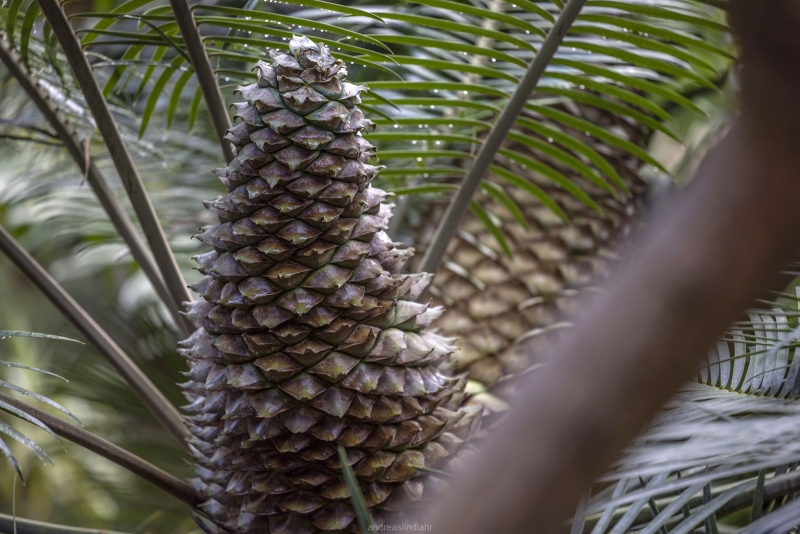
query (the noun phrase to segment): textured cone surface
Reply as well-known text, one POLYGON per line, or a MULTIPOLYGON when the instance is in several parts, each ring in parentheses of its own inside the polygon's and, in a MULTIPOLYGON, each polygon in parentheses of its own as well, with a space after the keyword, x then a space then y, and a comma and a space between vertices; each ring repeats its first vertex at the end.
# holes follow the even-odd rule
MULTIPOLYGON (((455 337, 458 350, 451 359, 456 371, 468 373, 468 377, 490 387, 505 378, 522 372, 543 355, 566 316, 578 306, 582 290, 598 280, 617 256, 616 247, 629 232, 633 216, 641 210, 645 184, 636 171, 639 162, 622 151, 605 145, 595 145, 595 149, 610 163, 631 191, 630 196, 615 197, 557 161, 536 154, 587 192, 604 210, 603 216, 553 184, 519 167, 512 168, 515 173, 525 175, 549 194, 569 217, 570 223, 566 224, 549 208, 530 195, 515 188, 507 190, 523 211, 531 229, 526 230, 507 210, 486 196, 477 200, 500 218, 502 229, 514 257, 509 259, 482 222, 469 212, 450 245, 443 265, 437 272, 431 292, 435 304, 447 306, 449 312, 432 323, 443 335, 455 337)), ((616 125, 620 118, 572 104, 561 110, 592 120, 596 124, 611 127, 633 142, 641 142, 642 133, 628 124, 624 129, 616 125)), ((424 244, 430 240, 431 224, 419 231, 419 241, 424 244)), ((436 220, 438 216, 432 213, 426 220, 436 220)), ((526 147, 515 147, 523 153, 526 147)))
POLYGON ((203 278, 191 287, 201 296, 187 313, 198 328, 181 349, 190 366, 185 385, 197 476, 192 483, 209 498, 200 508, 229 532, 299 534, 327 531, 358 531, 336 446, 343 445, 377 524, 444 488, 443 480, 423 476, 416 466, 443 469, 478 428, 479 409, 463 407, 465 379, 449 377, 438 365, 454 351, 451 340, 424 330, 443 309, 413 302, 430 281, 430 276, 398 274, 411 251, 398 248, 384 233, 392 206, 384 204, 386 193, 369 185, 380 168, 367 164, 375 150, 360 133, 373 127, 357 106, 363 87, 345 82, 346 68, 323 47, 304 37, 294 37, 288 53, 272 52, 271 63, 257 63, 258 82, 238 89, 247 102, 235 105, 240 121, 227 135, 239 154, 227 168, 217 171, 229 193, 206 205, 220 217, 220 225, 204 228, 198 238, 215 249, 197 258, 203 278))

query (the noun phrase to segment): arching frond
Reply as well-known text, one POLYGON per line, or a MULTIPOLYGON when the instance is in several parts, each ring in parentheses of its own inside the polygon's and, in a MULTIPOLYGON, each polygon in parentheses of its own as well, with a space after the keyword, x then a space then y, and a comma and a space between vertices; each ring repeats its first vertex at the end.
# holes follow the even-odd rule
MULTIPOLYGON (((369 84, 373 93, 364 98, 365 108, 384 118, 383 130, 370 137, 382 150, 391 152, 389 187, 399 188, 425 181, 456 183, 463 177, 473 155, 557 17, 560 7, 552 2, 492 2, 473 4, 444 1, 374 2, 356 7, 323 2, 253 2, 238 8, 209 3, 193 6, 193 14, 224 93, 249 79, 248 66, 297 33, 305 33, 326 44, 352 68, 351 76, 369 84), (420 173, 419 168, 441 170, 420 173)), ((572 27, 513 132, 515 145, 496 157, 495 165, 533 182, 561 189, 565 186, 576 199, 597 210, 590 198, 594 187, 624 196, 627 188, 603 153, 608 145, 619 149, 645 164, 663 170, 662 165, 629 139, 634 131, 661 132, 676 138, 670 110, 680 106, 699 111, 681 92, 693 87, 714 88, 734 57, 722 11, 692 0, 661 0, 657 3, 589 1, 572 27), (593 113, 611 112, 619 119, 612 128, 593 119, 593 113), (532 170, 525 157, 543 162, 532 170)), ((169 7, 142 0, 125 2, 108 12, 74 12, 84 49, 96 57, 95 74, 103 81, 105 94, 137 104, 142 109, 140 135, 146 130, 154 113, 163 111, 170 120, 188 103, 191 124, 197 118, 200 89, 194 81, 187 49, 169 7), (106 50, 118 45, 126 48, 117 58, 104 58, 106 50)), ((6 15, 24 21, 23 9, 6 15)))
MULTIPOLYGON (((20 443, 33 453, 43 462, 53 463, 48 455, 39 445, 19 431, 4 422, 0 422, 0 432, 20 443)), ((0 388, 30 397, 60 411, 73 419, 79 424, 81 423, 68 409, 46 397, 12 383, 0 379, 0 388)), ((62 442, 49 426, 36 417, 26 413, 5 402, 0 401, 0 410, 10 414, 43 430, 60 443, 62 442)), ((18 331, 0 330, 0 344, 4 340, 14 337, 24 337, 77 342, 76 340, 60 336, 38 333, 18 331)), ((6 443, 0 438, 0 451, 10 461, 20 478, 24 480, 21 468, 17 460, 6 443)), ((0 361, 0 365, 38 372, 64 380, 66 379, 54 373, 40 369, 8 361, 0 361)), ((0 354, 2 354, 2 344, 0 346, 0 354)))
POLYGON ((748 518, 752 521, 789 503, 800 489, 800 454, 797 431, 800 426, 800 390, 797 377, 800 364, 796 352, 800 331, 796 328, 800 287, 793 287, 793 293, 778 293, 775 302, 763 301, 768 307, 749 310, 746 319, 734 323, 709 352, 706 363, 699 371, 695 384, 685 387, 653 422, 650 428, 632 445, 613 471, 601 479, 624 489, 616 493, 601 490, 589 503, 587 524, 593 525, 593 533, 622 532, 630 528, 643 528, 642 532, 689 532, 706 524, 730 520, 731 514, 750 508, 748 518))

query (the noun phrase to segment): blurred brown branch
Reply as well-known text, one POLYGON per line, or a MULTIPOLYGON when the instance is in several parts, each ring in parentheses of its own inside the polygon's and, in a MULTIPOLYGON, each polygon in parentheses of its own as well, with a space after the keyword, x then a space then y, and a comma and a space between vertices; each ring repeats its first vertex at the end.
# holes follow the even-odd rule
POLYGON ((574 335, 553 354, 549 365, 525 378, 515 409, 497 434, 486 444, 478 462, 428 520, 437 533, 484 534, 488 532, 545 534, 555 531, 573 511, 580 495, 609 464, 684 380, 697 368, 704 352, 722 330, 771 279, 800 243, 800 110, 796 96, 800 81, 800 4, 791 0, 759 2, 735 0, 728 6, 743 47, 743 106, 741 118, 721 147, 709 155, 700 170, 701 177, 669 205, 657 212, 640 238, 636 261, 618 273, 601 296, 580 320, 574 335))

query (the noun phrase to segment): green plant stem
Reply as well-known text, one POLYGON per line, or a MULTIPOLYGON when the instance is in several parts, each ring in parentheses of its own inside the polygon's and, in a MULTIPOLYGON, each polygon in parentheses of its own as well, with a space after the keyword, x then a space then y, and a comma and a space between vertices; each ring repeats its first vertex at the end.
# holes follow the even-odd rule
POLYGON ((511 128, 530 97, 558 48, 587 0, 570 0, 549 33, 519 84, 480 148, 471 168, 451 202, 422 261, 421 271, 435 274, 455 233, 496 154, 511 128))
POLYGON ((17 266, 48 298, 65 316, 111 364, 164 427, 188 450, 186 439, 186 430, 181 415, 164 395, 129 357, 91 317, 5 229, 0 226, 0 248, 17 266))
POLYGON ((194 507, 207 499, 187 483, 149 463, 139 457, 120 447, 48 413, 38 409, 7 394, 0 393, 0 400, 36 418, 46 425, 56 434, 109 460, 122 467, 190 506, 194 507))
POLYGON ((183 302, 192 299, 154 208, 130 154, 122 138, 99 85, 94 77, 91 67, 75 34, 58 0, 37 0, 65 54, 69 62, 99 131, 104 140, 110 156, 115 166, 144 232, 162 276, 172 297, 174 305, 180 308, 183 302))
POLYGON ((167 287, 150 252, 122 207, 92 159, 88 158, 89 166, 86 166, 87 159, 84 148, 77 134, 67 119, 55 104, 41 88, 35 76, 22 64, 21 60, 4 36, 0 36, 0 59, 4 64, 55 131, 58 137, 84 175, 115 228, 129 248, 133 257, 151 282, 156 292, 169 309, 173 319, 184 335, 188 335, 193 329, 185 316, 181 315, 179 308, 175 305, 167 287))
POLYGON ((357 521, 360 531, 365 533, 374 530, 374 523, 372 519, 370 511, 359 485, 358 480, 355 475, 346 452, 343 446, 338 445, 338 454, 342 467, 343 475, 347 486, 351 494, 350 499, 354 510, 356 514, 357 521))
POLYGON ((186 0, 169 0, 183 39, 211 118, 225 158, 228 164, 234 157, 231 143, 223 138, 232 124, 219 86, 190 7, 186 0))

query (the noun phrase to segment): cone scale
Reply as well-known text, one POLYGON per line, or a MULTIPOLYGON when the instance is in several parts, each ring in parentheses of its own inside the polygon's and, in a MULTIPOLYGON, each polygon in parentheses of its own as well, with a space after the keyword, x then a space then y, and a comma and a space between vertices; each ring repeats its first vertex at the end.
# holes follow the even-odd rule
POLYGON ((478 428, 479 410, 463 406, 465 378, 448 376, 438 368, 453 352, 452 340, 425 330, 443 309, 414 302, 432 278, 427 274, 398 274, 412 252, 391 241, 384 231, 393 205, 384 204, 387 194, 369 184, 381 168, 368 164, 376 150, 361 134, 375 127, 357 107, 365 87, 347 83, 345 65, 306 37, 293 37, 289 52, 271 51, 271 61, 256 63, 257 83, 237 89, 246 102, 234 104, 239 122, 227 134, 238 155, 227 168, 216 171, 229 192, 206 206, 220 217, 220 224, 205 228, 197 238, 214 249, 196 258, 203 278, 191 287, 201 296, 186 312, 198 329, 180 349, 190 365, 184 391, 191 404, 186 408, 197 477, 191 481, 208 499, 200 507, 219 527, 234 533, 308 534, 320 531, 359 531, 336 449, 343 446, 377 525, 447 488, 443 479, 425 476, 417 467, 444 469, 478 428))

